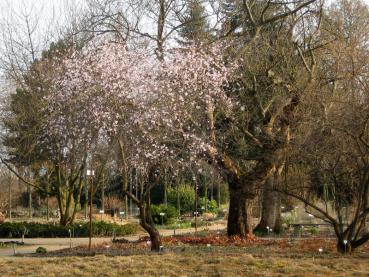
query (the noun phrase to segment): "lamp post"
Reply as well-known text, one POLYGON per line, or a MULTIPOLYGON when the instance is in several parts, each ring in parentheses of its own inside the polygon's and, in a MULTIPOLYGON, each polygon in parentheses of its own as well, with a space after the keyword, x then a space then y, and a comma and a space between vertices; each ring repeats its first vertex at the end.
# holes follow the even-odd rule
POLYGON ((93 235, 92 224, 92 214, 93 196, 93 181, 94 171, 92 170, 87 170, 87 176, 90 177, 90 201, 89 218, 89 251, 91 251, 92 235, 93 235))
POLYGON ((100 221, 103 221, 104 210, 99 210, 99 212, 101 216, 100 221))
POLYGON ((105 176, 106 175, 102 174, 102 179, 101 194, 101 210, 104 211, 105 211, 105 176))
POLYGON ((346 249, 348 241, 346 240, 343 241, 344 245, 344 250, 346 254, 347 251, 347 247, 346 249))
POLYGON ((70 241, 70 251, 72 248, 72 233, 71 229, 68 230, 70 241))
POLYGON ((122 211, 118 214, 120 214, 121 220, 122 222, 123 220, 125 213, 126 212, 122 211))
POLYGON ((84 177, 83 175, 84 181, 84 189, 85 197, 86 199, 85 198, 84 211, 84 219, 87 220, 88 216, 88 186, 87 174, 87 170, 84 170, 84 177))
POLYGON ((163 225, 163 219, 165 215, 166 214, 162 212, 160 213, 159 214, 161 218, 161 225, 163 225))
POLYGON ((47 181, 46 179, 47 185, 46 183, 47 189, 46 187, 47 192, 46 190, 47 204, 47 216, 46 214, 47 218, 47 222, 49 222, 49 179, 47 175, 47 169, 43 167, 39 170, 39 173, 40 177, 44 177, 47 176, 47 181))
POLYGON ((12 179, 10 174, 9 177, 9 196, 8 194, 9 198, 8 211, 8 216, 10 221, 12 218, 12 189, 11 191, 12 179))
POLYGON ((195 213, 194 211, 195 219, 195 234, 197 234, 197 227, 198 223, 197 225, 198 209, 198 185, 196 179, 195 175, 194 177, 193 175, 193 180, 195 184, 195 213))

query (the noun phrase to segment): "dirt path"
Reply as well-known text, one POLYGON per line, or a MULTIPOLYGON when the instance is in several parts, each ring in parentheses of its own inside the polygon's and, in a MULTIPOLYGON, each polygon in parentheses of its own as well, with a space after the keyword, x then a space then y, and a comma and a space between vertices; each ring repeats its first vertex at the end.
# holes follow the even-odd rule
MULTIPOLYGON (((49 251, 53 251, 62 249, 70 247, 71 242, 69 238, 30 238, 25 240, 25 246, 16 246, 15 249, 16 253, 22 254, 35 253, 36 249, 41 246, 45 248, 49 251)), ((199 227, 197 231, 207 230, 211 230, 213 231, 226 229, 224 224, 219 224, 207 227, 199 227)), ((88 238, 72 238, 72 247, 88 244, 88 238)), ((13 248, 0 248, 0 256, 13 256, 14 252, 13 248)), ((98 244, 111 242, 112 237, 106 237, 104 238, 93 238, 92 243, 94 244, 98 244)), ((146 236, 146 233, 142 232, 134 235, 122 237, 128 240, 133 241, 138 240, 142 236, 146 236)), ((177 229, 175 233, 178 234, 186 234, 195 232, 195 228, 188 228, 186 229, 177 229)), ((174 234, 174 230, 159 230, 162 236, 169 236, 174 234)), ((0 239, 0 242, 13 241, 18 239, 11 238, 13 239, 0 239)))

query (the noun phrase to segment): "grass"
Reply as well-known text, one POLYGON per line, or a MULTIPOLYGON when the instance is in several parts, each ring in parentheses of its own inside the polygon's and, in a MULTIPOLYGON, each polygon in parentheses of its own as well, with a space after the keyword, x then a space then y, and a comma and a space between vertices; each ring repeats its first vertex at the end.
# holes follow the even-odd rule
MULTIPOLYGON (((195 223, 194 220, 190 221, 186 220, 184 221, 176 222, 171 224, 165 225, 157 225, 157 228, 160 229, 171 229, 169 230, 176 229, 186 229, 193 228, 195 227, 195 223)), ((203 220, 198 219, 197 226, 198 227, 210 226, 212 224, 209 222, 207 222, 203 220)))
POLYGON ((5 248, 9 248, 10 246, 11 245, 7 244, 0 242, 0 249, 5 248))
POLYGON ((369 276, 369 243, 351 255, 344 256, 335 252, 335 240, 323 239, 281 240, 267 240, 251 239, 244 241, 235 239, 230 241, 220 236, 201 237, 185 236, 181 239, 175 238, 169 238, 164 241, 164 253, 159 254, 150 252, 146 242, 112 244, 108 250, 104 245, 94 245, 94 255, 88 255, 86 246, 77 247, 71 251, 69 249, 23 257, 0 258, 0 276, 51 276, 131 276, 232 276, 355 276, 369 276), (319 248, 325 249, 321 254, 318 250, 319 248))
POLYGON ((232 253, 206 252, 197 250, 180 253, 168 253, 152 255, 119 256, 113 257, 102 255, 91 257, 35 258, 26 257, 14 258, 0 258, 0 276, 104 276, 108 277, 113 276, 368 276, 369 271, 367 258, 353 257, 322 256, 313 258, 292 258, 273 256, 261 258, 245 253, 232 253))
POLYGON ((176 222, 171 224, 165 225, 158 225, 157 228, 160 229, 186 229, 191 228, 191 222, 189 221, 179 221, 181 222, 176 222))
MULTIPOLYGON (((186 220, 176 221, 173 223, 165 225, 157 225, 157 228, 160 230, 166 230, 181 229, 185 229, 194 228, 195 226, 195 221, 193 218, 190 220, 186 220)), ((197 220, 197 227, 200 227, 209 226, 217 222, 212 221, 214 222, 207 221, 200 217, 197 220)))

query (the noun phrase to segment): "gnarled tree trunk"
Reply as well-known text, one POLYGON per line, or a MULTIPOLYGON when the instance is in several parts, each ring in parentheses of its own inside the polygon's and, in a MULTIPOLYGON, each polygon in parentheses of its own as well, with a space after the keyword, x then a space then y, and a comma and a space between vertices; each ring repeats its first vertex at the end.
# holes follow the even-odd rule
POLYGON ((347 241, 345 241, 342 239, 338 239, 336 248, 339 253, 345 254, 352 253, 354 249, 352 246, 351 242, 347 241))
POLYGON ((269 230, 278 233, 281 231, 282 224, 281 215, 281 197, 279 192, 273 191, 273 187, 275 183, 277 177, 275 173, 274 177, 273 175, 268 178, 264 185, 264 188, 262 194, 262 210, 261 219, 254 231, 263 232, 269 232, 269 230))
POLYGON ((150 237, 151 245, 151 251, 155 251, 158 252, 160 251, 161 241, 160 234, 158 230, 156 228, 150 212, 149 198, 147 198, 147 200, 145 204, 141 204, 139 205, 140 213, 140 223, 143 228, 147 231, 150 237))
POLYGON ((252 199, 248 198, 245 194, 238 190, 230 188, 230 197, 229 212, 227 226, 227 232, 228 236, 232 236, 236 235, 241 236, 247 236, 248 234, 252 234, 253 229, 252 228, 252 199))
POLYGON ((225 157, 221 161, 226 169, 228 169, 228 178, 230 197, 230 202, 228 218, 227 232, 229 236, 237 235, 240 236, 245 236, 252 233, 252 213, 253 201, 257 195, 257 191, 273 171, 273 166, 270 162, 266 160, 258 163, 252 171, 246 174, 241 175, 239 170, 233 162, 225 157))

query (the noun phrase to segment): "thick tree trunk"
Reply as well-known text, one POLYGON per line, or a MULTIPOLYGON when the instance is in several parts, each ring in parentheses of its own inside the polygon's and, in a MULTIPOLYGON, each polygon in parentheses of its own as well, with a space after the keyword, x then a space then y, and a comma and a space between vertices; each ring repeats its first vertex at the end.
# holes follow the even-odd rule
POLYGON ((345 241, 342 239, 338 239, 337 244, 337 250, 339 253, 346 254, 352 253, 354 249, 350 242, 346 241, 345 241))
POLYGON ((158 231, 155 227, 150 225, 150 228, 147 228, 145 229, 149 234, 151 242, 151 251, 159 252, 160 250, 161 242, 160 235, 158 231))
POLYGON ((350 235, 350 231, 357 230, 361 228, 361 225, 362 224, 358 223, 356 224, 360 224, 360 226, 359 227, 353 226, 342 233, 338 233, 337 230, 338 230, 337 226, 335 226, 337 239, 337 250, 339 253, 346 254, 351 254, 356 249, 369 241, 369 232, 363 232, 361 236, 357 237, 357 236, 351 240, 347 239, 352 235, 350 235))
POLYGON ((72 223, 71 221, 72 221, 70 216, 68 215, 63 214, 62 216, 61 214, 60 221, 60 225, 62 226, 66 226, 72 223))
POLYGON ((245 237, 249 234, 252 234, 252 199, 248 198, 245 194, 238 190, 230 189, 230 201, 228 218, 227 231, 228 236, 241 236, 245 237))
POLYGON ((262 196, 262 212, 261 219, 258 225, 254 231, 263 232, 268 232, 271 228, 273 232, 278 233, 281 231, 282 224, 281 217, 281 197, 279 193, 272 190, 274 184, 275 178, 272 174, 265 183, 262 196))
POLYGON ((64 210, 60 209, 60 225, 65 226, 66 226, 72 223, 72 220, 70 214, 69 207, 65 206, 64 205, 64 210))
POLYGON ((253 170, 243 175, 237 164, 232 159, 225 155, 216 155, 214 158, 226 173, 229 186, 230 200, 228 219, 228 235, 230 236, 234 235, 245 236, 252 233, 252 207, 253 201, 257 195, 257 191, 264 183, 273 172, 275 168, 272 160, 276 160, 273 155, 269 155, 268 158, 261 160, 254 166, 253 170))
POLYGON ((73 193, 75 192, 66 191, 63 193, 60 191, 59 193, 64 195, 59 195, 58 198, 59 209, 60 215, 60 225, 65 226, 69 225, 73 223, 75 219, 76 213, 80 204, 80 196, 82 191, 82 187, 81 186, 80 190, 77 195, 73 196, 72 195, 69 201, 66 200, 69 198, 69 194, 73 193))

